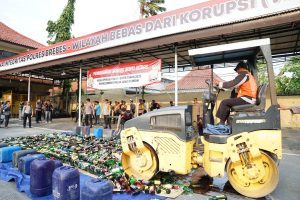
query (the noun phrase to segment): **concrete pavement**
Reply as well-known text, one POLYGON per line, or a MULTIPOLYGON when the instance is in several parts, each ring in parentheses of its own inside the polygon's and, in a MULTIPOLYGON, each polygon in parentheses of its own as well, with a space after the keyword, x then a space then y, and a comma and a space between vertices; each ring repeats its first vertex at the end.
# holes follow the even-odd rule
MULTIPOLYGON (((300 192, 299 188, 300 178, 298 171, 300 164, 300 130, 295 129, 285 128, 283 131, 283 150, 284 154, 279 166, 280 172, 280 181, 278 186, 274 192, 267 197, 262 199, 282 200, 280 199, 299 200, 300 198, 300 192)), ((16 119, 12 119, 9 125, 9 128, 0 128, 0 138, 24 136, 28 135, 32 135, 43 134, 60 131, 68 131, 72 130, 76 127, 76 123, 69 118, 64 118, 62 119, 53 119, 53 123, 44 123, 36 124, 33 120, 32 128, 23 128, 22 122, 16 119)), ((26 193, 21 193, 16 190, 14 181, 9 183, 0 180, 0 200, 8 200, 15 199, 13 200, 30 199, 24 194, 26 193)), ((187 200, 202 199, 204 200, 209 198, 209 196, 215 195, 226 194, 229 200, 230 199, 236 200, 241 199, 250 199, 239 195, 225 192, 210 191, 210 192, 203 194, 182 195, 175 200, 187 200)), ((226 179, 222 179, 221 181, 226 181, 226 179)), ((113 125, 114 128, 117 125, 113 125)), ((91 133, 94 131, 92 129, 91 133)))

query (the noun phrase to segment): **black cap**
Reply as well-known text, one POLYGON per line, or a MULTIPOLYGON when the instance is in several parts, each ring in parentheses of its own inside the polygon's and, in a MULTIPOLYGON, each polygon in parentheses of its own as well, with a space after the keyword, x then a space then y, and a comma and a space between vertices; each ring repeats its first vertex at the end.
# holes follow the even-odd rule
POLYGON ((240 61, 234 69, 236 71, 240 68, 248 69, 247 68, 247 63, 243 62, 245 61, 240 61))

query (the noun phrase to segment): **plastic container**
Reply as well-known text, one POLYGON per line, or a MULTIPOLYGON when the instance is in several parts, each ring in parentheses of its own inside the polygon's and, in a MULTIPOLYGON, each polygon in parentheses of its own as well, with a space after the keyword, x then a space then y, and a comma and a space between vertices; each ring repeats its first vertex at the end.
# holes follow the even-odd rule
POLYGON ((53 160, 54 162, 55 169, 60 167, 64 165, 63 164, 60 160, 53 160))
POLYGON ((77 135, 85 136, 89 136, 90 134, 90 126, 77 126, 74 131, 77 135))
POLYGON ((81 191, 81 199, 84 200, 112 200, 113 185, 111 181, 92 178, 91 180, 86 181, 81 191))
POLYGON ((17 151, 21 150, 21 147, 17 146, 8 146, 10 147, 6 147, 0 148, 0 161, 1 163, 10 162, 12 161, 13 154, 16 150, 17 151))
POLYGON ((26 175, 30 175, 30 165, 33 160, 40 158, 45 158, 45 155, 43 154, 35 154, 31 155, 27 155, 23 157, 20 158, 18 162, 18 168, 20 172, 26 174, 26 175))
POLYGON ((81 135, 86 137, 90 135, 90 126, 83 126, 82 129, 82 134, 81 135))
POLYGON ((74 131, 75 134, 77 135, 81 135, 82 131, 82 127, 84 126, 77 126, 74 131))
POLYGON ((103 139, 104 139, 108 140, 112 138, 114 130, 110 129, 104 129, 103 134, 103 139))
POLYGON ((103 136, 103 128, 94 128, 94 136, 97 138, 102 138, 103 136))
POLYGON ((25 156, 29 154, 35 154, 37 153, 36 150, 32 149, 28 149, 26 150, 22 150, 16 151, 13 153, 13 157, 12 162, 13 167, 18 167, 18 161, 20 158, 25 156))
POLYGON ((38 158, 40 159, 35 159, 30 165, 30 192, 35 196, 39 196, 37 197, 50 195, 52 192, 52 177, 55 165, 53 160, 51 160, 44 158, 38 158))
POLYGON ((53 199, 56 200, 80 200, 80 175, 78 169, 76 169, 70 166, 63 166, 54 170, 52 178, 52 187, 53 199))
POLYGON ((5 143, 0 143, 0 148, 6 147, 8 145, 5 143))

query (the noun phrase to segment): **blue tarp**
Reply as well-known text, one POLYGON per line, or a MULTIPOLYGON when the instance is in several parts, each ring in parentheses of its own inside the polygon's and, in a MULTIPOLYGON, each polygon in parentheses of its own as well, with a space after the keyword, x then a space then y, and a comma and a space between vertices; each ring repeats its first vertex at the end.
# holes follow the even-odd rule
MULTIPOLYGON (((53 195, 46 196, 42 197, 35 197, 31 194, 30 189, 30 176, 28 175, 22 174, 17 168, 13 168, 11 162, 7 163, 0 163, 0 180, 7 181, 15 181, 16 183, 16 187, 19 192, 25 192, 29 198, 33 199, 34 200, 51 200, 53 199, 53 195)), ((127 193, 123 193, 121 194, 113 194, 113 200, 133 200, 131 199, 138 200, 159 199, 164 200, 162 199, 166 199, 165 197, 161 197, 159 196, 142 193, 139 194, 134 196, 132 195, 128 195, 127 193)), ((80 185, 81 189, 86 181, 92 178, 92 177, 86 175, 81 173, 80 176, 80 185)))
POLYGON ((210 134, 225 135, 229 135, 231 131, 229 126, 223 125, 215 125, 207 124, 206 128, 203 131, 204 134, 210 134))

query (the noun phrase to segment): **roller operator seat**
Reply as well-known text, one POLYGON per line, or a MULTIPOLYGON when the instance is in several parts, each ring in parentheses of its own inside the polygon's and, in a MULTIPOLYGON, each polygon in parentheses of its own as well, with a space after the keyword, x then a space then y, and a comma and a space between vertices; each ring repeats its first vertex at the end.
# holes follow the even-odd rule
MULTIPOLYGON (((232 107, 231 111, 234 112, 249 112, 251 113, 256 112, 261 113, 265 112, 266 98, 266 96, 267 84, 263 84, 258 87, 256 100, 256 104, 251 104, 236 106, 232 107)), ((227 138, 231 135, 219 135, 212 134, 208 135, 205 135, 204 137, 208 142, 222 144, 226 144, 227 140, 227 138)))
POLYGON ((250 104, 235 106, 234 105, 231 109, 232 112, 263 112, 265 111, 266 101, 266 93, 268 85, 267 84, 263 84, 259 86, 257 91, 256 104, 250 104))

